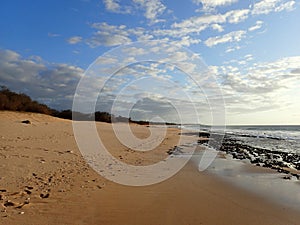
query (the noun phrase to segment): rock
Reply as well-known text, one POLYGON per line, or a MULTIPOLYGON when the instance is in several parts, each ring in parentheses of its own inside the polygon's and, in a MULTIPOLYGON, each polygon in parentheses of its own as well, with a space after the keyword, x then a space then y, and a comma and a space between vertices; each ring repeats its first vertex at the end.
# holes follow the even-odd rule
POLYGON ((42 198, 47 198, 51 195, 49 193, 45 194, 41 193, 40 196, 42 198))
POLYGON ((198 139, 198 144, 204 144, 209 142, 209 139, 200 139, 199 141, 198 139))
POLYGON ((24 187, 30 190, 34 189, 33 188, 32 186, 26 186, 24 187))
POLYGON ((294 180, 299 180, 300 177, 299 174, 291 173, 292 177, 293 175, 294 180))
POLYGON ((203 132, 199 132, 199 137, 203 137, 208 138, 210 137, 210 133, 202 131, 203 132))
POLYGON ((30 195, 32 192, 29 190, 25 189, 24 191, 28 194, 30 195))
POLYGON ((26 124, 30 124, 32 123, 28 120, 24 120, 20 122, 26 124))
POLYGON ((283 179, 287 180, 291 180, 291 176, 286 176, 282 177, 283 179))
POLYGON ((30 198, 27 198, 24 202, 24 204, 29 204, 30 202, 30 198))
POLYGON ((253 164, 259 164, 260 162, 259 158, 255 158, 250 162, 253 164))
POLYGON ((9 200, 5 202, 4 205, 6 207, 10 207, 15 206, 15 203, 14 203, 9 200))

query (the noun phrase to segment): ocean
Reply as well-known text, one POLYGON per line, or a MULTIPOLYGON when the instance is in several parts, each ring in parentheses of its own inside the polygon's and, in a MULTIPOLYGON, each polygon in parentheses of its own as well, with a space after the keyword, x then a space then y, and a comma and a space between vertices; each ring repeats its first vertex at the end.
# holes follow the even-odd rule
MULTIPOLYGON (((265 126, 261 125, 256 126, 250 125, 252 126, 227 126, 224 131, 225 131, 225 135, 240 142, 254 147, 267 149, 273 151, 277 151, 288 152, 296 154, 300 154, 300 125, 269 125, 265 126)), ((183 125, 182 128, 197 131, 201 130, 206 131, 210 131, 210 128, 206 126, 192 125, 183 125)), ((214 127, 213 132, 218 133, 218 129, 221 134, 221 131, 219 127, 214 127)))

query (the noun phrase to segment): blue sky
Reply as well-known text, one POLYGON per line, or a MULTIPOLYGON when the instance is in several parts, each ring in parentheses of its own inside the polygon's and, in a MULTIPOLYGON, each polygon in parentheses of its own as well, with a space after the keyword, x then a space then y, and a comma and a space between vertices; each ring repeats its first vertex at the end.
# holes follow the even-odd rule
MULTIPOLYGON (((189 49, 200 56, 218 80, 225 102, 227 124, 300 124, 300 106, 299 102, 300 48, 299 42, 300 30, 300 2, 292 0, 183 0, 179 1, 163 0, 100 0, 36 1, 6 0, 0 2, 0 84, 5 85, 14 91, 23 92, 38 100, 58 109, 71 108, 74 93, 78 82, 89 65, 100 55, 119 46, 137 41, 164 40, 171 44, 189 49)), ((153 111, 166 113, 166 109, 162 110, 163 100, 170 101, 170 97, 163 95, 164 91, 157 91, 151 94, 131 92, 136 97, 135 101, 141 106, 143 101, 152 104, 153 111)), ((164 72, 166 77, 178 74, 154 65, 147 64, 153 71, 164 72)), ((148 112, 138 109, 141 120, 150 111, 147 106, 148 112)), ((193 115, 186 113, 185 122, 193 122, 193 115)), ((189 86, 183 74, 179 84, 189 86)), ((202 104, 198 111, 203 111, 204 103, 200 101, 194 104, 202 104)), ((109 94, 117 94, 115 90, 109 94)), ((153 79, 153 85, 158 82, 153 79)), ((142 53, 133 51, 137 55, 142 53)), ((165 85, 161 90, 166 89, 165 85)))

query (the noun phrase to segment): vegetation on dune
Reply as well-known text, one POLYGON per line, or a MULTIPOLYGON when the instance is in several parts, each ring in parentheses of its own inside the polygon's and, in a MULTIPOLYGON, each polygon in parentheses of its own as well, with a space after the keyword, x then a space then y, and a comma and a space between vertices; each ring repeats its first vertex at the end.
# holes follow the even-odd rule
MULTIPOLYGON (((65 119, 72 119, 72 114, 73 114, 72 110, 65 110, 59 111, 51 108, 46 105, 33 100, 27 95, 23 93, 17 93, 10 90, 6 86, 1 86, 0 93, 0 110, 18 111, 39 113, 53 116, 65 119)), ((111 123, 112 117, 109 113, 105 112, 95 112, 94 116, 96 121, 106 122, 111 123)), ((76 119, 81 120, 92 120, 93 116, 89 114, 85 114, 77 112, 75 112, 76 116, 76 119)), ((120 116, 116 118, 121 118, 120 116)))
POLYGON ((36 102, 38 101, 33 101, 30 97, 25 94, 21 93, 19 94, 11 91, 7 88, 4 86, 2 86, 0 92, 0 110, 22 111, 27 112, 33 112, 45 114, 50 115, 54 114, 55 110, 51 109, 47 105, 36 102))
POLYGON ((98 111, 93 114, 86 114, 78 112, 74 112, 73 113, 71 109, 59 111, 51 108, 46 105, 33 100, 27 95, 23 93, 17 93, 10 90, 6 86, 1 86, 0 91, 0 110, 18 111, 39 113, 53 116, 65 119, 70 119, 70 121, 75 113, 76 120, 92 120, 110 123, 113 122, 126 122, 135 123, 143 125, 149 125, 149 121, 132 121, 131 118, 128 118, 120 116, 114 116, 107 112, 102 112, 98 111))

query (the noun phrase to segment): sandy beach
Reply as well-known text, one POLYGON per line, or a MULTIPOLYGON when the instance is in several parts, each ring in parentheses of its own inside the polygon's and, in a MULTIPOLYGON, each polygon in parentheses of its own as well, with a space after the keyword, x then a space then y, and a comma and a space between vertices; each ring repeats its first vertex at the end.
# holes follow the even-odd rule
MULTIPOLYGON (((169 179, 161 183, 142 187, 136 187, 126 186, 114 183, 102 177, 91 168, 83 158, 77 146, 73 133, 71 121, 56 118, 40 114, 0 111, 0 224, 46 225, 50 224, 75 225, 117 225, 121 224, 130 225, 164 225, 168 224, 177 225, 189 224, 194 225, 206 224, 211 225, 232 225, 247 224, 276 225, 299 224, 300 218, 299 212, 273 202, 223 181, 217 177, 205 171, 200 173, 192 163, 188 163, 182 170, 169 179), (20 123, 25 120, 29 120, 30 124, 20 123)), ((153 152, 136 152, 121 144, 114 135, 111 124, 97 122, 97 128, 105 145, 110 149, 113 156, 124 162, 134 165, 148 165, 164 159, 168 156, 167 152, 175 146, 179 138, 180 130, 173 128, 168 129, 166 139, 153 152)), ((138 138, 146 138, 149 134, 148 127, 139 125, 132 125, 131 129, 138 138)))

